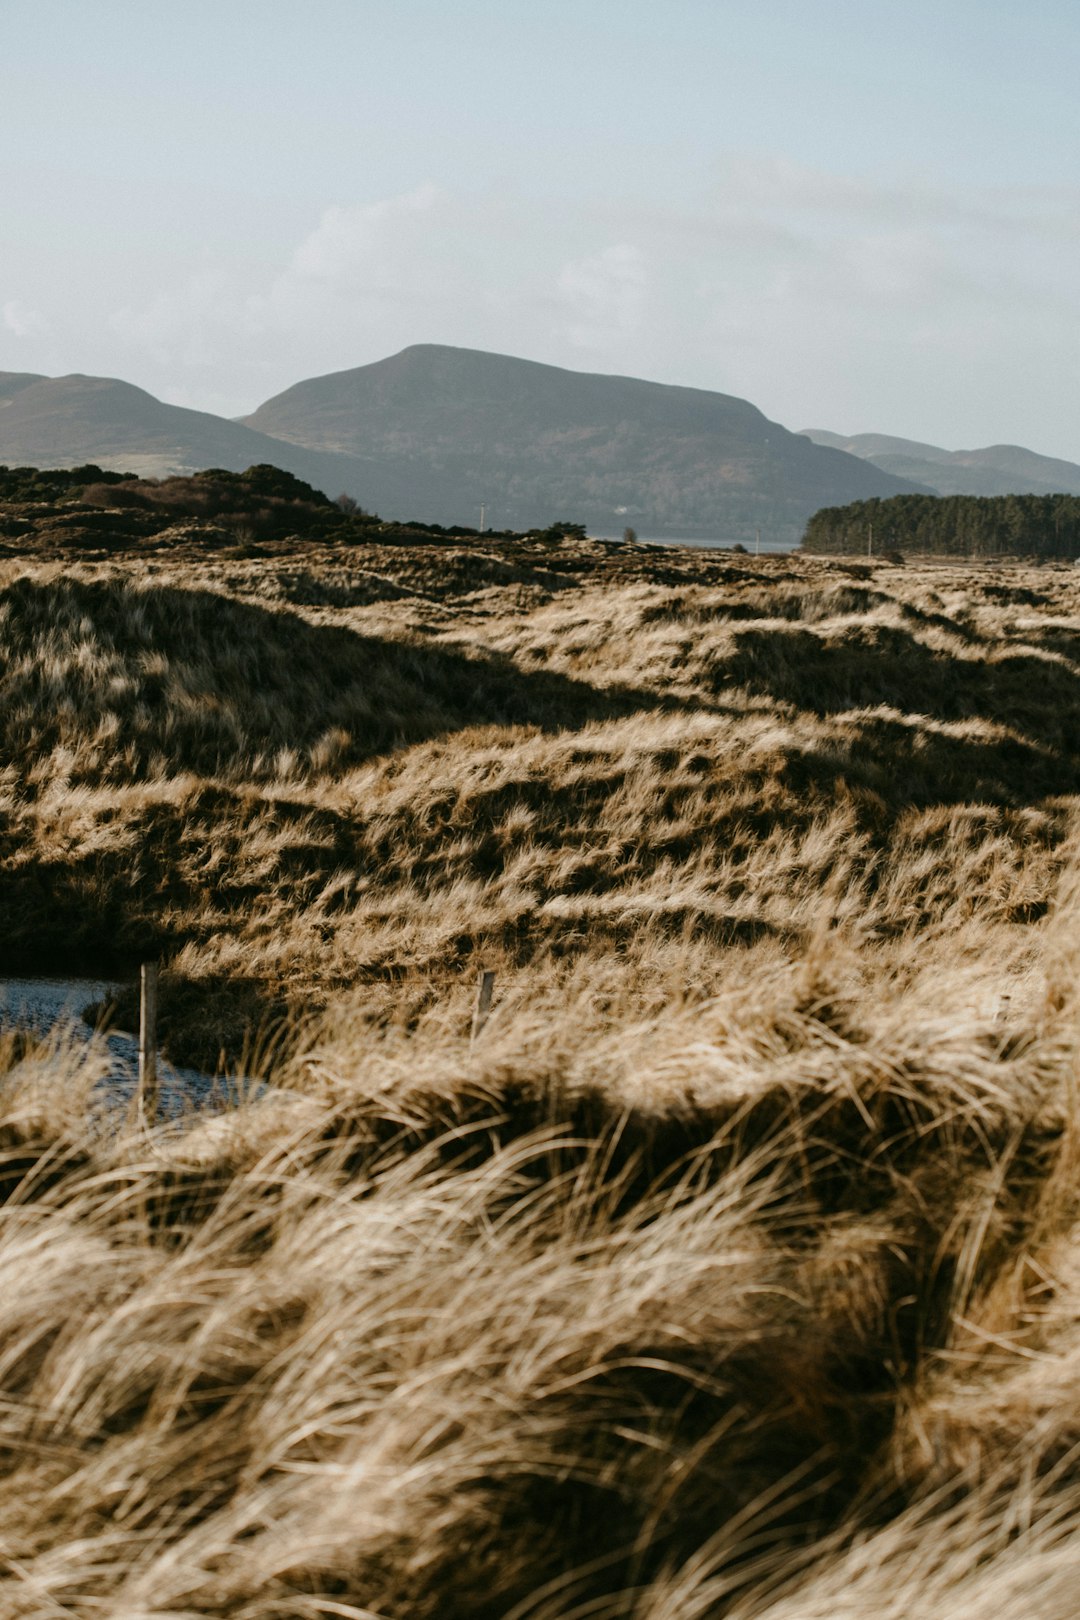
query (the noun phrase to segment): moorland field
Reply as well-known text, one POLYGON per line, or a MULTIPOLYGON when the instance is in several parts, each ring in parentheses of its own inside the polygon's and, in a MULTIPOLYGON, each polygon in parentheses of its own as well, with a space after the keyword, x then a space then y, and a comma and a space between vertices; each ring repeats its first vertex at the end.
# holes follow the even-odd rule
POLYGON ((0 1613, 13 1616, 441 1620, 813 1620, 837 1617, 1063 1620, 1074 1615, 1080 1506, 1079 884, 1080 574, 1064 562, 875 562, 480 537, 254 538, 183 525, 119 544, 98 524, 11 539, 0 562, 3 968, 96 969, 161 957, 165 1046, 178 1058, 268 1068, 273 1089, 213 1117, 118 1126, 95 1088, 105 1058, 11 1034, 1 1052, 0 1613), (492 1019, 469 1040, 478 968, 497 973, 492 1019))

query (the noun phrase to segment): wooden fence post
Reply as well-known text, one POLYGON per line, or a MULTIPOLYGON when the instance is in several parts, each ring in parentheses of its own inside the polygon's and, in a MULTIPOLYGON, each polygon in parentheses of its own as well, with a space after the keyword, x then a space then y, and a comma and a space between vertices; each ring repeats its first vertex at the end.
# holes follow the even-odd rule
POLYGON ((141 968, 140 999, 140 1026, 138 1064, 138 1103, 141 1116, 152 1123, 157 1117, 157 1012, 158 968, 156 963, 144 963, 141 968))
POLYGON ((482 969, 479 974, 476 1001, 472 1025, 471 1040, 475 1042, 484 1028, 490 1012, 495 980, 495 972, 482 969))

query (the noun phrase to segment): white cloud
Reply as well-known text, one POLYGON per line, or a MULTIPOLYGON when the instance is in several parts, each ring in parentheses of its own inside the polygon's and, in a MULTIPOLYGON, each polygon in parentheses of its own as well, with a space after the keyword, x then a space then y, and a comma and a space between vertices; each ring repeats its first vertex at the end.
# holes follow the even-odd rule
POLYGON ((503 350, 574 367, 587 355, 609 369, 739 393, 789 424, 902 432, 947 443, 1008 438, 1080 457, 1063 425, 1080 414, 1080 190, 954 190, 922 175, 879 182, 858 174, 825 174, 782 158, 734 156, 719 164, 694 205, 661 208, 603 199, 579 208, 494 191, 465 195, 426 184, 376 201, 329 206, 254 284, 226 265, 198 265, 188 277, 114 312, 109 321, 146 385, 193 403, 231 398, 236 412, 305 376, 365 363, 419 340, 503 350), (1035 385, 1048 367, 1060 391, 1052 403, 1035 385))
POLYGON ((235 277, 224 271, 205 267, 195 271, 181 287, 157 293, 143 305, 125 306, 109 315, 109 325, 130 347, 147 355, 160 365, 199 369, 212 365, 222 351, 222 335, 236 332, 243 298, 235 277))
POLYGON ((363 206, 328 208, 316 228, 295 250, 284 281, 315 280, 337 285, 353 284, 386 286, 388 269, 408 263, 408 249, 439 216, 440 208, 451 203, 451 199, 427 182, 411 192, 363 206))
POLYGON ((565 327, 566 336, 574 346, 586 349, 607 349, 614 341, 638 331, 644 318, 648 282, 643 255, 637 247, 627 243, 605 247, 601 252, 565 264, 558 276, 558 290, 568 306, 570 318, 565 327))
POLYGON ((19 338, 39 337, 48 334, 50 324, 40 311, 30 308, 18 300, 13 299, 5 302, 1 310, 4 328, 19 338))
MULTIPOLYGON (((373 340, 390 312, 406 330, 425 307, 450 304, 461 273, 455 273, 457 258, 445 238, 454 231, 461 207, 427 183, 409 193, 362 206, 329 208, 261 287, 247 285, 236 272, 203 266, 177 286, 112 312, 109 326, 128 345, 160 365, 188 372, 212 371, 231 362, 238 370, 257 369, 269 346, 280 351, 333 341, 342 347, 341 364, 351 363, 351 346, 373 340)), ((180 383, 186 395, 191 385, 180 383)))

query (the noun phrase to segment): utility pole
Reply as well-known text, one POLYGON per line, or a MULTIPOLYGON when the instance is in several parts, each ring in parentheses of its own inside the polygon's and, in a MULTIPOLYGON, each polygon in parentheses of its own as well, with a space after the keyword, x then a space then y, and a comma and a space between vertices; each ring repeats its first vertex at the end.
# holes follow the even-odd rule
POLYGON ((485 526, 485 521, 486 503, 481 503, 480 510, 480 515, 479 532, 483 534, 485 526))
POLYGON ((755 555, 760 555, 760 527, 757 527, 755 531, 755 555))
POLYGON ((868 526, 867 556, 872 557, 873 528, 872 520, 868 526))

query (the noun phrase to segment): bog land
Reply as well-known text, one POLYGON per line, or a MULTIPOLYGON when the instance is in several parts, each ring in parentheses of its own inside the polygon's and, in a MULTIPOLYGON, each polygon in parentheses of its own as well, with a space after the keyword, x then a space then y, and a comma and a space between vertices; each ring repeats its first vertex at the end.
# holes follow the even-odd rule
POLYGON ((611 545, 572 534, 505 538, 336 525, 268 490, 261 511, 157 512, 119 494, 66 505, 26 486, 7 514, 0 570, 1 904, 5 971, 100 971, 160 958, 163 1042, 176 1061, 266 1065, 274 1090, 224 1114, 144 1130, 102 1122, 94 1057, 16 1031, 3 1038, 0 1378, 0 1604, 9 1615, 702 1620, 941 1616, 1072 1616, 1080 1509, 1078 1204, 1080 576, 1064 561, 854 561, 611 545), (497 975, 491 1018, 474 1041, 469 1020, 478 970, 497 975))

